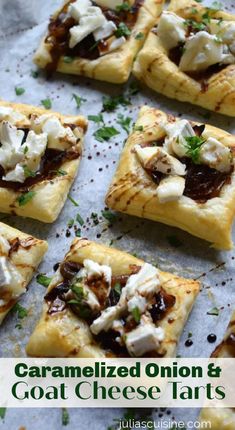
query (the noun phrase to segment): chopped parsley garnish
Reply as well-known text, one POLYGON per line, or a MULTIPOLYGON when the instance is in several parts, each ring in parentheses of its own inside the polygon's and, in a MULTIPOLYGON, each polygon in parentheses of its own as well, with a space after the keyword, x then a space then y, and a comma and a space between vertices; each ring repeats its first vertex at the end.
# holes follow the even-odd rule
POLYGON ((70 219, 67 224, 68 228, 72 228, 74 224, 74 219, 70 219))
POLYGON ((132 309, 132 315, 136 323, 139 323, 141 318, 141 314, 139 309, 140 308, 136 307, 132 309))
POLYGON ((47 276, 43 274, 38 274, 36 277, 36 279, 37 283, 47 288, 49 285, 52 279, 52 278, 47 276))
POLYGON ((68 198, 74 205, 74 206, 78 207, 80 205, 69 195, 68 194, 68 198))
POLYGON ((218 316, 219 314, 219 309, 217 307, 213 307, 212 309, 207 312, 207 315, 211 315, 218 316))
POLYGON ((28 314, 28 313, 27 309, 22 306, 18 303, 16 303, 13 308, 13 312, 16 312, 19 319, 21 319, 25 318, 28 314))
POLYGON ((191 338, 193 336, 192 332, 189 332, 188 334, 188 338, 191 338))
POLYGON ((63 59, 64 62, 67 63, 71 63, 75 60, 71 57, 69 56, 64 56, 63 59))
POLYGON ((94 225, 98 225, 99 223, 98 214, 93 212, 91 213, 91 217, 93 221, 94 225))
POLYGON ((80 228, 76 228, 75 232, 75 236, 77 237, 81 237, 81 229, 80 228))
POLYGON ((82 97, 75 94, 72 95, 74 96, 72 96, 76 103, 76 107, 79 108, 80 108, 82 103, 87 101, 86 99, 82 97))
POLYGON ((52 104, 51 100, 50 98, 46 98, 46 99, 41 100, 41 104, 45 107, 44 108, 49 110, 50 108, 51 110, 52 104))
POLYGON ((103 217, 111 223, 115 222, 117 218, 116 214, 115 214, 112 212, 108 210, 102 210, 102 212, 101 212, 103 217))
POLYGON ((136 40, 142 40, 144 38, 144 34, 141 32, 137 33, 137 35, 135 37, 136 40))
POLYGON ((199 163, 200 150, 202 145, 205 141, 206 140, 199 136, 188 136, 190 137, 185 137, 187 151, 187 155, 191 158, 194 163, 197 164, 199 163))
POLYGON ((24 151, 23 151, 25 155, 27 153, 29 148, 27 147, 29 146, 25 146, 24 149, 24 151))
POLYGON ((35 79, 37 79, 39 76, 39 71, 37 70, 31 70, 31 76, 35 79))
POLYGON ((123 95, 118 95, 120 96, 111 96, 113 97, 105 96, 103 98, 103 111, 111 112, 115 110, 118 106, 119 105, 125 106, 130 105, 130 100, 128 99, 123 95))
POLYGON ((82 227, 84 225, 84 221, 80 214, 78 212, 76 216, 76 220, 82 227))
POLYGON ((32 200, 36 193, 35 191, 30 191, 20 195, 17 199, 17 200, 19 204, 19 206, 23 206, 25 205, 32 200))
POLYGON ((57 175, 59 176, 63 176, 67 175, 67 172, 65 170, 61 169, 57 169, 56 172, 57 175))
POLYGON ((201 31, 205 30, 207 24, 204 22, 198 22, 192 19, 187 19, 184 21, 184 25, 188 27, 192 27, 192 29, 196 30, 201 31))
POLYGON ((1 407, 0 410, 0 418, 3 419, 5 418, 7 408, 1 407))
POLYGON ((126 37, 130 36, 131 32, 131 31, 124 22, 120 22, 118 27, 114 34, 115 34, 116 37, 119 38, 123 36, 126 37))
POLYGON ((179 240, 177 236, 171 235, 166 237, 168 238, 167 239, 170 245, 176 248, 177 248, 183 245, 183 243, 179 240))
POLYGON ((130 131, 130 127, 132 119, 129 117, 124 117, 124 115, 122 114, 118 114, 118 118, 117 123, 125 130, 128 135, 130 131))
POLYGON ((142 132, 144 129, 142 125, 137 126, 139 125, 134 125, 133 130, 134 131, 138 131, 142 132))
POLYGON ((101 113, 97 115, 88 115, 88 120, 92 121, 98 124, 104 123, 103 115, 101 113))
POLYGON ((128 11, 132 8, 131 7, 128 2, 124 2, 120 5, 116 6, 116 10, 119 12, 124 11, 128 11))
POLYGON ((119 131, 113 127, 107 126, 103 126, 105 127, 100 128, 93 133, 95 134, 93 134, 96 139, 97 140, 101 142, 105 141, 109 141, 112 137, 118 135, 119 133, 119 131))
POLYGON ((26 178, 30 177, 34 177, 36 176, 36 172, 33 171, 29 169, 27 165, 25 165, 24 167, 23 165, 24 175, 26 178))
POLYGON ((63 426, 67 426, 69 424, 70 420, 69 414, 67 408, 63 407, 65 408, 62 408, 62 424, 63 426))
POLYGON ((121 289, 122 291, 121 284, 118 282, 116 282, 113 288, 116 293, 120 296, 121 294, 121 289))
POLYGON ((137 92, 138 94, 140 90, 138 84, 136 82, 132 82, 129 87, 128 91, 128 95, 131 96, 133 96, 137 94, 137 92))
POLYGON ((15 87, 15 92, 17 96, 19 96, 25 93, 25 89, 21 87, 15 87))
POLYGON ((195 8, 193 8, 190 10, 191 14, 197 14, 198 12, 199 11, 195 8))
MULTIPOLYGON (((80 284, 76 284, 71 286, 71 289, 75 295, 76 299, 76 301, 80 303, 86 296, 85 292, 84 291, 83 286, 79 285, 80 284)), ((67 303, 71 303, 71 301, 70 301, 67 303)))

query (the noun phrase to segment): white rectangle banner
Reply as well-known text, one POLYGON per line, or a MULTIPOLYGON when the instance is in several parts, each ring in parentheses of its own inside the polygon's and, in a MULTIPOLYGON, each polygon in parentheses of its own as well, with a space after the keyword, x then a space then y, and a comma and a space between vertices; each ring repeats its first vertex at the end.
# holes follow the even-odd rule
POLYGON ((151 358, 145 359, 124 358, 112 359, 45 359, 41 358, 35 359, 24 358, 12 359, 0 358, 0 407, 81 407, 85 408, 100 407, 135 407, 140 408, 173 407, 185 407, 196 408, 204 406, 211 407, 235 407, 234 381, 235 377, 235 359, 202 359, 198 358, 160 359, 151 358))

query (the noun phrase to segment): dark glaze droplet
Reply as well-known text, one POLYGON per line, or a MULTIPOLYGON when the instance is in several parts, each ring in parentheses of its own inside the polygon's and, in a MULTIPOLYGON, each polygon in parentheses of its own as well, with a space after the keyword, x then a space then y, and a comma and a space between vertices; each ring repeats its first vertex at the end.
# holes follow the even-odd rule
POLYGON ((210 343, 214 343, 216 341, 217 337, 215 334, 212 333, 208 335, 207 338, 208 342, 210 343))
POLYGON ((193 345, 193 341, 191 339, 187 339, 185 343, 185 346, 188 347, 192 346, 193 345))
POLYGON ((57 263, 53 266, 53 270, 56 271, 57 271, 57 270, 59 267, 60 263, 59 262, 57 263))

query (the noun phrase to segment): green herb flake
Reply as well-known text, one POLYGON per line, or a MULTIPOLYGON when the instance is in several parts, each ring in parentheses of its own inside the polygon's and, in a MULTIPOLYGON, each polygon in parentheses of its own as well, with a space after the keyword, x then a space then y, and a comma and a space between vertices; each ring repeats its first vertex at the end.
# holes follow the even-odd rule
POLYGON ((71 286, 71 289, 75 295, 76 296, 76 300, 79 302, 80 302, 86 297, 85 294, 83 287, 84 286, 82 286, 78 284, 75 284, 71 286))
POLYGON ((193 15, 198 13, 198 10, 196 8, 192 8, 190 11, 192 15, 193 13, 193 15))
POLYGON ((133 131, 137 131, 142 132, 144 129, 142 125, 137 126, 139 125, 134 125, 133 130, 133 131))
POLYGON ((74 224, 74 219, 70 219, 67 224, 68 228, 72 228, 74 224))
POLYGON ((93 134, 96 139, 97 140, 101 142, 108 141, 113 137, 119 134, 120 134, 118 130, 111 126, 105 126, 101 128, 100 128, 93 133, 95 134, 93 134))
POLYGON ((65 408, 62 408, 62 424, 63 426, 67 426, 69 424, 70 420, 69 414, 67 408, 63 407, 65 408))
POLYGON ((50 98, 46 98, 46 99, 41 100, 41 104, 45 107, 44 108, 48 110, 51 109, 52 105, 51 99, 50 98))
POLYGON ((25 165, 23 166, 24 174, 25 178, 34 177, 36 176, 36 172, 33 171, 29 169, 27 165, 25 165))
POLYGON ((210 315, 219 316, 219 312, 220 312, 218 307, 214 307, 206 313, 208 314, 206 315, 210 315))
POLYGON ((188 334, 188 338, 191 338, 193 336, 192 332, 189 332, 188 334))
POLYGON ((183 244, 178 238, 178 237, 174 235, 170 235, 166 237, 168 238, 167 239, 170 245, 173 247, 177 248, 182 246, 183 244))
POLYGON ((25 318, 28 314, 28 310, 22 306, 18 303, 16 303, 13 308, 13 312, 16 312, 19 319, 21 319, 25 318))
POLYGON ((75 236, 77 237, 81 237, 81 229, 80 228, 76 228, 75 232, 75 236))
POLYGON ((67 175, 67 172, 65 170, 61 169, 57 169, 56 172, 57 175, 59 176, 63 176, 67 175))
POLYGON ((7 408, 1 407, 0 410, 0 418, 3 419, 5 418, 7 408))
POLYGON ((123 95, 120 95, 116 96, 111 96, 113 97, 105 96, 103 98, 103 111, 110 112, 114 111, 118 106, 119 105, 125 106, 130 105, 130 100, 123 95))
POLYGON ((118 114, 118 118, 117 122, 126 132, 128 135, 130 132, 130 127, 132 119, 129 117, 124 117, 124 115, 120 114, 118 114))
POLYGON ((142 40, 144 38, 144 34, 141 32, 140 32, 136 34, 135 39, 138 40, 142 40))
POLYGON ((103 116, 101 113, 97 115, 88 115, 88 120, 92 121, 98 124, 104 123, 103 116))
POLYGON ((20 195, 17 199, 19 206, 23 206, 27 204, 27 203, 31 201, 36 194, 36 192, 34 191, 30 191, 20 195))
POLYGON ((188 136, 190 137, 185 137, 187 151, 187 155, 191 158, 194 163, 197 164, 199 163, 199 159, 201 147, 202 145, 205 141, 206 140, 199 136, 188 136))
POLYGON ((25 155, 27 153, 29 148, 27 147, 29 146, 25 146, 23 151, 25 155))
POLYGON ((84 225, 84 221, 80 214, 78 212, 76 216, 76 220, 82 227, 84 225))
POLYGON ((38 274, 36 277, 36 279, 37 283, 47 288, 49 285, 52 279, 52 278, 47 276, 43 274, 38 274))
POLYGON ((108 210, 102 210, 102 212, 101 212, 103 217, 111 223, 115 222, 117 219, 117 215, 112 212, 108 210))
POLYGON ((130 36, 131 32, 131 31, 124 22, 120 22, 118 27, 114 34, 117 38, 119 38, 123 36, 126 37, 130 36))
POLYGON ((195 30, 202 31, 206 29, 206 23, 204 22, 198 22, 192 19, 187 19, 184 21, 184 25, 188 27, 191 27, 195 30))
POLYGON ((22 87, 15 87, 15 92, 17 96, 19 96, 25 93, 25 89, 22 87))
POLYGON ((113 288, 116 293, 120 296, 121 294, 121 289, 122 291, 121 284, 118 282, 116 282, 113 288))
POLYGON ((136 307, 132 309, 132 315, 136 323, 139 323, 141 318, 141 314, 139 309, 140 308, 136 307))
POLYGON ((74 60, 72 57, 68 56, 64 56, 63 59, 64 63, 72 63, 74 60))
POLYGON ((128 2, 123 2, 123 3, 117 6, 116 9, 117 12, 125 11, 129 11, 131 8, 131 7, 128 2))
POLYGON ((39 76, 39 71, 37 70, 31 70, 31 77, 34 77, 32 78, 37 79, 39 76))
POLYGON ((72 202, 74 206, 78 207, 80 205, 69 195, 68 194, 68 199, 72 202))
POLYGON ((128 91, 128 95, 130 96, 134 96, 139 93, 140 89, 137 83, 136 82, 132 82, 129 87, 128 91))
POLYGON ((86 99, 78 95, 74 94, 73 94, 72 98, 74 99, 76 103, 76 107, 79 109, 80 108, 82 103, 87 101, 86 99))

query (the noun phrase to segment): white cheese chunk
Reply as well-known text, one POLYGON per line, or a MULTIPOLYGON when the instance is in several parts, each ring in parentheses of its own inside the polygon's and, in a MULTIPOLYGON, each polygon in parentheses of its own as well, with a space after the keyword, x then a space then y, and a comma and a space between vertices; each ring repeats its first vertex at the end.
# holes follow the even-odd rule
POLYGON ((0 106, 0 121, 5 120, 11 121, 13 124, 18 121, 26 120, 26 116, 17 111, 16 112, 13 108, 6 106, 0 106))
POLYGON ((98 6, 105 7, 109 9, 115 10, 117 7, 118 6, 122 5, 123 1, 124 0, 97 0, 96 2, 98 6))
POLYGON ((212 18, 208 24, 209 29, 211 33, 217 35, 224 43, 228 44, 232 43, 235 39, 235 23, 234 21, 230 21, 224 20, 220 21, 212 18))
POLYGON ((119 301, 122 302, 124 298, 130 300, 135 294, 137 291, 141 295, 145 295, 154 294, 158 291, 160 283, 159 278, 159 272, 157 268, 152 265, 145 263, 141 268, 139 272, 130 276, 127 281, 126 286, 122 290, 121 296, 119 301))
POLYGON ((23 280, 21 275, 16 268, 9 260, 8 258, 4 257, 0 257, 0 287, 6 291, 11 293, 11 297, 14 299, 19 297, 25 290, 23 280))
POLYGON ((82 287, 84 291, 85 295, 85 299, 84 299, 88 306, 93 310, 99 310, 100 308, 100 304, 96 296, 93 292, 87 285, 83 284, 82 287))
POLYGON ((23 167, 21 165, 17 164, 15 168, 7 173, 6 175, 1 178, 5 181, 10 181, 24 183, 25 179, 25 176, 23 167))
POLYGON ((88 7, 92 6, 92 4, 90 0, 78 0, 73 3, 70 4, 68 10, 68 14, 72 17, 77 21, 79 22, 80 18, 87 13, 87 11, 88 7))
POLYGON ((8 260, 5 256, 1 256, 0 259, 0 287, 7 286, 9 286, 12 280, 11 272, 10 271, 8 265, 8 260))
POLYGON ((36 135, 34 131, 30 130, 27 136, 26 140, 22 146, 22 149, 23 153, 25 152, 24 164, 31 170, 35 172, 39 169, 41 158, 43 155, 46 149, 47 143, 47 134, 45 133, 37 134, 36 135), (27 147, 27 152, 26 150, 27 147))
POLYGON ((9 123, 10 122, 3 121, 0 128, 0 140, 1 144, 0 151, 0 164, 4 169, 4 170, 12 168, 24 157, 21 151, 21 143, 25 133, 21 130, 17 130, 17 128, 9 123))
POLYGON ((93 33, 96 42, 97 41, 98 41, 106 38, 110 36, 114 33, 117 28, 114 22, 106 20, 104 24, 96 30, 93 33))
POLYGON ((200 154, 200 162, 205 164, 212 168, 222 172, 229 172, 231 168, 232 157, 230 149, 214 138, 210 137, 201 147, 200 154))
POLYGON ((10 249, 10 245, 7 239, 5 239, 1 234, 0 237, 0 255, 3 256, 5 255, 6 257, 8 254, 10 249))
POLYGON ((96 335, 98 334, 102 331, 107 331, 112 327, 113 321, 119 319, 122 309, 121 307, 115 306, 111 306, 113 307, 109 307, 102 312, 100 316, 95 320, 93 322, 90 327, 91 332, 96 335))
POLYGON ((48 118, 46 118, 46 119, 42 125, 42 131, 47 134, 48 140, 48 148, 61 150, 69 148, 71 145, 76 143, 76 138, 73 132, 70 127, 64 127, 61 123, 61 121, 56 117, 52 116, 48 118))
POLYGON ((176 154, 177 156, 182 157, 187 156, 187 149, 186 144, 185 137, 192 137, 196 135, 189 121, 185 120, 180 120, 169 124, 162 124, 162 128, 166 131, 167 135, 163 147, 168 152, 172 154, 176 154))
POLYGON ((109 46, 109 47, 108 51, 110 52, 115 50, 119 48, 125 43, 126 43, 126 38, 123 36, 119 38, 115 38, 111 43, 109 46))
POLYGON ((145 168, 149 169, 156 170, 165 174, 171 175, 175 175, 184 176, 186 173, 186 166, 174 157, 170 155, 161 147, 146 147, 142 148, 140 145, 136 145, 135 148, 136 153, 141 163, 145 168))
POLYGON ((185 42, 186 38, 186 27, 184 24, 185 20, 172 12, 164 11, 162 14, 157 27, 157 33, 165 49, 169 50, 179 45, 179 43, 185 42))
POLYGON ((110 286, 111 284, 112 270, 110 266, 105 265, 101 265, 94 261, 89 259, 85 259, 83 263, 85 271, 85 273, 88 278, 88 279, 94 277, 101 277, 103 276, 106 281, 110 286))
POLYGON ((147 308, 147 303, 146 298, 136 294, 129 300, 127 306, 128 304, 128 310, 130 313, 136 308, 138 308, 141 314, 144 313, 147 308))
POLYGON ((146 353, 152 351, 156 351, 159 347, 160 343, 164 338, 164 330, 160 327, 156 327, 150 322, 141 321, 141 324, 135 329, 128 333, 127 333, 125 341, 126 347, 130 355, 136 357, 141 357, 146 353))
POLYGON ((166 203, 166 202, 178 200, 183 194, 185 187, 185 180, 183 177, 175 176, 169 176, 169 177, 162 179, 159 185, 158 185, 156 193, 160 203, 166 203))
POLYGON ((106 19, 102 13, 101 9, 97 7, 93 6, 92 6, 87 9, 87 15, 83 15, 79 21, 79 25, 75 26, 70 29, 70 33, 69 48, 73 48, 81 41, 87 36, 105 23, 106 19))
POLYGON ((226 45, 219 42, 217 36, 212 35, 205 31, 201 31, 187 39, 184 52, 181 58, 179 66, 180 70, 187 72, 194 71, 199 71, 207 69, 210 66, 219 63, 228 62, 232 61, 232 56, 228 53, 226 45))

